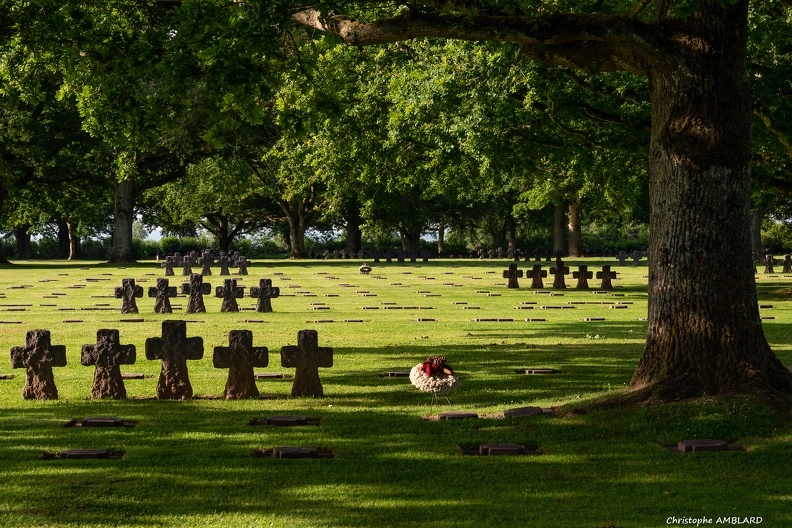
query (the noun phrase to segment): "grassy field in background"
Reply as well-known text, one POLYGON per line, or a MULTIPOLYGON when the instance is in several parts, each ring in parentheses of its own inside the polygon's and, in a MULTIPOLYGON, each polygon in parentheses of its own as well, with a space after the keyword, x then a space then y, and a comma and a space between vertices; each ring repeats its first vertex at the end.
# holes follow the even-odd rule
MULTIPOLYGON (((508 290, 501 275, 509 261, 446 260, 424 264, 379 264, 368 277, 358 273, 359 261, 257 261, 240 283, 248 288, 269 277, 281 289, 272 313, 219 313, 221 299, 205 296, 206 314, 153 314, 154 299, 138 298, 139 316, 122 315, 112 290, 130 276, 146 290, 165 274, 153 261, 121 268, 93 262, 32 262, 0 267, 0 349, 23 345, 28 329, 50 329, 53 343, 67 347, 68 366, 54 369, 59 401, 23 401, 24 372, 0 362, 0 374, 15 377, 0 381, 0 526, 251 526, 436 526, 663 527, 671 517, 762 517, 764 526, 792 526, 792 426, 787 412, 744 398, 723 398, 551 417, 426 422, 431 397, 414 389, 405 378, 380 378, 380 372, 409 369, 430 355, 444 355, 460 376, 462 389, 450 396, 454 409, 489 415, 520 406, 562 407, 592 401, 625 388, 639 359, 646 330, 646 268, 617 267, 616 296, 569 288, 558 295, 534 292, 523 278, 520 290, 508 290), (326 397, 290 399, 291 379, 258 381, 262 399, 241 401, 221 400, 228 371, 212 368, 212 347, 227 346, 229 330, 252 329, 255 345, 269 347, 269 366, 256 372, 293 373, 280 365, 279 348, 296 343, 298 330, 317 329, 320 346, 334 347, 334 367, 319 370, 326 397), (187 335, 204 338, 204 359, 187 362, 195 397, 187 402, 158 401, 154 395, 161 362, 145 360, 144 339, 160 336, 162 320, 187 319, 187 335), (147 374, 144 380, 126 380, 127 401, 90 400, 94 368, 80 365, 81 345, 95 342, 97 329, 118 328, 121 342, 137 346, 137 362, 121 371, 147 374), (252 457, 254 450, 293 445, 327 448, 336 454, 331 460, 271 460, 252 457), (517 443, 541 450, 538 457, 465 457, 458 447, 491 442, 517 443), (742 448, 724 453, 673 454, 664 447, 683 439, 721 438, 742 448), (43 452, 100 447, 125 452, 121 460, 40 460, 43 452), (276 414, 299 414, 321 419, 320 427, 286 428, 248 425, 252 420, 276 414), (115 416, 138 422, 135 428, 65 428, 64 423, 89 416, 115 416), (550 376, 517 376, 516 368, 551 367, 564 373, 550 376), (477 322, 477 318, 512 318, 512 322, 477 322), (606 321, 584 322, 586 317, 604 317, 606 321), (140 316, 145 322, 122 322, 140 316)), ((767 338, 784 365, 792 364, 792 277, 756 275, 763 315, 767 338)), ((572 270, 584 263, 593 271, 616 260, 577 259, 565 261, 572 270)), ((215 288, 225 278, 215 275, 203 279, 215 288)), ((240 308, 254 308, 256 299, 239 299, 240 308)), ((186 307, 187 298, 181 295, 170 302, 186 307)), ((171 276, 172 287, 184 281, 171 276)))

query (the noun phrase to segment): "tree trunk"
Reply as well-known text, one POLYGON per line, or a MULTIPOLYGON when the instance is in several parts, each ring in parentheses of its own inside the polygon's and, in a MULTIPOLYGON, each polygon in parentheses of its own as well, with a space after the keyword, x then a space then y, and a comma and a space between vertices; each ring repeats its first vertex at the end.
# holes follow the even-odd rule
POLYGON ((31 237, 29 231, 30 225, 25 225, 13 229, 13 232, 16 242, 18 258, 21 260, 29 260, 30 258, 31 237))
POLYGON ((408 253, 413 250, 418 251, 420 244, 420 236, 422 231, 422 227, 416 227, 412 226, 407 228, 401 227, 399 228, 400 236, 402 244, 402 248, 405 253, 408 253))
POLYGON ((217 219, 216 223, 214 225, 216 231, 215 234, 217 238, 220 251, 228 252, 230 247, 231 242, 231 238, 229 235, 229 227, 227 218, 222 217, 217 219))
POLYGON ((76 222, 66 221, 68 233, 69 249, 68 260, 72 260, 81 259, 82 257, 80 240, 76 232, 77 225, 76 222))
POLYGON ((765 214, 765 209, 758 208, 751 211, 750 215, 751 217, 751 228, 750 226, 751 234, 751 242, 752 254, 760 259, 763 258, 763 250, 761 236, 761 229, 765 214))
POLYGON ((569 219, 568 230, 569 234, 568 239, 568 252, 570 257, 577 257, 581 256, 581 250, 580 246, 581 238, 581 211, 582 207, 579 201, 569 204, 569 219))
POLYGON ((630 385, 665 400, 676 398, 773 388, 792 391, 792 376, 771 351, 764 336, 758 308, 749 229, 751 99, 745 72, 747 1, 737 7, 725 9, 712 2, 703 14, 687 24, 688 34, 677 37, 678 53, 653 66, 650 78, 652 121, 649 168, 650 214, 650 250, 648 328, 645 350, 630 385), (687 43, 696 41, 698 45, 685 47, 687 43))
POLYGON ((312 225, 319 213, 312 206, 312 200, 304 198, 295 197, 288 201, 282 200, 277 202, 286 215, 289 227, 289 240, 291 247, 290 258, 306 258, 305 245, 305 233, 312 225))
POLYGON ((553 250, 555 255, 563 255, 567 249, 565 232, 566 234, 566 217, 564 204, 554 205, 554 245, 553 250))
POLYGON ((437 256, 440 257, 444 255, 445 250, 444 246, 445 234, 445 230, 446 230, 444 222, 440 221, 438 224, 437 247, 437 256))
POLYGON ((113 235, 113 245, 109 263, 130 263, 135 261, 132 249, 132 229, 134 209, 136 199, 135 182, 130 176, 115 184, 114 216, 113 235))
POLYGON ((360 226, 363 222, 360 213, 359 205, 355 202, 348 207, 345 217, 346 225, 346 251, 351 254, 356 254, 360 252, 362 245, 362 233, 360 226))
POLYGON ((60 251, 60 257, 65 260, 68 260, 70 255, 70 248, 69 229, 66 220, 60 218, 57 222, 59 251, 60 251))

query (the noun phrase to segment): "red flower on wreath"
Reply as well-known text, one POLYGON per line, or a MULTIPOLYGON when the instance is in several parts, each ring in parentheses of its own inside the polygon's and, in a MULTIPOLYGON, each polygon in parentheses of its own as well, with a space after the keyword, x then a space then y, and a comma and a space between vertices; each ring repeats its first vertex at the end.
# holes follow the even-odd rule
POLYGON ((428 377, 434 377, 442 374, 449 375, 454 375, 454 371, 450 366, 446 364, 446 358, 442 356, 430 356, 421 364, 421 368, 428 377))

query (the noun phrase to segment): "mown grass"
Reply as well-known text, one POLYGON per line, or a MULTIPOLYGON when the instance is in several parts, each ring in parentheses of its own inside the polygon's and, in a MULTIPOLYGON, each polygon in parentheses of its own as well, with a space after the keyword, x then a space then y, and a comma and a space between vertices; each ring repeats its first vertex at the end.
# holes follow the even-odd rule
MULTIPOLYGON (((449 261, 418 265, 381 264, 368 277, 357 274, 358 262, 272 262, 256 263, 243 282, 248 288, 267 276, 287 295, 273 300, 274 313, 219 313, 220 299, 206 298, 208 314, 153 315, 153 298, 137 299, 143 323, 121 322, 120 300, 95 296, 111 295, 124 277, 133 277, 147 289, 163 272, 150 262, 121 269, 96 263, 65 264, 54 262, 20 264, 0 270, 0 311, 23 303, 26 312, 1 311, 0 320, 23 323, 0 325, 0 345, 4 351, 23 343, 27 329, 50 329, 53 343, 67 345, 68 366, 54 369, 60 400, 43 402, 22 400, 23 372, 0 368, 15 379, 0 381, 0 524, 8 526, 307 526, 500 526, 639 527, 666 526, 668 517, 762 517, 764 526, 792 526, 792 487, 789 483, 792 426, 784 409, 740 396, 552 417, 426 422, 420 418, 430 413, 430 399, 402 379, 380 378, 377 373, 409 368, 430 355, 445 355, 461 376, 462 388, 450 397, 455 409, 486 415, 525 405, 569 407, 623 391, 640 357, 646 326, 646 268, 617 268, 620 298, 567 289, 562 296, 534 293, 523 279, 520 290, 507 290, 501 274, 508 262, 449 261), (279 347, 295 343, 298 330, 311 328, 319 331, 320 346, 333 346, 335 367, 320 371, 326 398, 291 399, 289 379, 258 382, 263 399, 243 401, 220 400, 228 371, 212 368, 212 347, 227 344, 228 330, 251 328, 256 346, 269 346, 271 364, 260 372, 290 372, 280 366, 279 347), (204 337, 205 358, 188 364, 196 399, 182 402, 157 401, 154 394, 160 363, 145 360, 144 339, 159 335, 163 319, 188 318, 188 335, 204 337), (80 365, 80 345, 93 342, 99 328, 119 328, 122 342, 137 345, 138 362, 121 370, 152 376, 126 382, 129 399, 122 401, 91 401, 92 368, 80 365), (336 453, 333 460, 269 460, 251 457, 253 450, 286 445, 322 446, 336 453), (511 457, 462 456, 458 446, 492 442, 518 443, 541 450, 541 456, 511 457), (725 453, 673 454, 664 447, 682 439, 719 438, 742 447, 725 453), (124 450, 122 460, 39 460, 41 453, 80 448, 124 450), (322 419, 320 427, 280 428, 248 425, 251 420, 274 414, 302 414, 322 419), (138 422, 132 429, 64 428, 68 421, 89 416, 117 416, 138 422), (578 305, 573 309, 540 309, 541 305, 564 305, 571 301, 632 302, 627 309, 612 309, 605 305, 578 305), (518 376, 513 370, 526 367, 552 367, 564 372, 553 376, 518 376), (433 308, 384 310, 385 303, 433 308), (475 322, 474 318, 514 318, 513 322, 475 322), (115 311, 86 311, 95 304, 109 304, 115 311), (515 310, 523 302, 538 302, 531 310, 515 310), (315 311, 311 303, 326 303, 331 310, 315 311), (583 322, 583 317, 606 317, 603 322, 583 322), (525 322, 524 318, 545 318, 546 322, 525 322), (68 295, 45 300, 52 292, 68 295)), ((761 302, 774 307, 762 310, 768 340, 784 364, 792 363, 789 290, 792 278, 757 276, 761 302)), ((221 284, 221 276, 206 277, 213 287, 221 284)), ((254 307, 255 299, 244 298, 239 306, 254 307)), ((605 262, 588 259, 590 269, 605 262)))

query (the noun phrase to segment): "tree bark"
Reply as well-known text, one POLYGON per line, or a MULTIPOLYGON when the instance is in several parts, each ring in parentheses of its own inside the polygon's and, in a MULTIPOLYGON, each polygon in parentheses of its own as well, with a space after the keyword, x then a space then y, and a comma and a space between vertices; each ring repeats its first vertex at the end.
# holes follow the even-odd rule
POLYGON ((553 250, 555 255, 560 255, 564 254, 567 248, 566 241, 566 219, 565 208, 563 204, 554 205, 554 246, 553 250))
POLYGON ((290 258, 306 258, 305 245, 305 233, 313 224, 319 213, 313 206, 313 196, 306 198, 294 197, 289 200, 279 200, 277 202, 286 215, 289 227, 289 234, 291 247, 290 254, 290 258))
POLYGON ((644 352, 630 385, 631 389, 644 389, 664 399, 767 389, 792 390, 792 376, 772 353, 764 336, 758 309, 749 224, 751 95, 745 75, 745 54, 747 38, 747 1, 733 9, 717 9, 717 2, 687 25, 686 38, 678 41, 677 52, 655 65, 650 76, 652 123, 649 168, 650 214, 650 248, 648 333, 644 352), (684 46, 683 42, 699 42, 699 46, 684 46))
POLYGON ((579 201, 569 204, 569 219, 568 230, 569 234, 568 239, 568 252, 570 257, 577 257, 581 256, 581 250, 580 246, 581 240, 581 211, 582 207, 579 201))
POLYGON ((409 226, 411 227, 400 227, 399 229, 403 252, 407 253, 414 250, 418 252, 420 245, 420 236, 422 231, 422 227, 409 226))
POLYGON ((29 260, 30 258, 31 237, 29 231, 30 225, 22 225, 24 226, 17 227, 12 230, 15 238, 18 257, 21 260, 29 260))
POLYGON ((751 243, 752 253, 757 258, 762 258, 763 254, 763 250, 761 236, 761 230, 764 218, 765 212, 762 208, 752 209, 750 214, 751 218, 751 243))
POLYGON ((135 180, 128 176, 124 180, 115 182, 114 217, 113 232, 113 244, 109 263, 131 263, 135 261, 132 249, 132 226, 134 218, 134 209, 136 198, 135 180))
POLYGON ((345 216, 346 226, 346 249, 348 253, 353 254, 360 252, 362 243, 362 232, 359 226, 363 223, 360 213, 359 205, 355 203, 348 208, 345 216))
POLYGON ((60 219, 56 222, 58 231, 58 241, 59 245, 60 257, 65 260, 69 260, 70 251, 70 247, 69 232, 66 220, 60 219))
POLYGON ((440 257, 445 254, 445 249, 444 245, 446 228, 444 222, 440 221, 438 224, 437 249, 437 256, 440 257))
POLYGON ((68 234, 69 248, 68 260, 74 260, 82 258, 81 246, 80 239, 77 235, 76 231, 77 227, 77 223, 72 221, 68 221, 66 222, 68 234))

